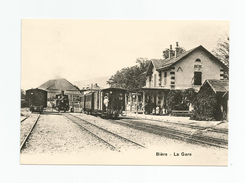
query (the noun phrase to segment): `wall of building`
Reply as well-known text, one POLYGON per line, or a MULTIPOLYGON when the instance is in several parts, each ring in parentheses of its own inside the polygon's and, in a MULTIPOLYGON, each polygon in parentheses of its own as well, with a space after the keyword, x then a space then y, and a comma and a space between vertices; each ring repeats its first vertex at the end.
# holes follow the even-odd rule
POLYGON ((201 50, 197 50, 189 55, 188 57, 175 64, 175 89, 179 89, 190 88, 194 83, 194 73, 195 71, 202 72, 202 85, 206 79, 220 79, 220 70, 222 67, 216 62, 210 59, 206 53, 207 52, 205 52, 201 50), (202 62, 196 62, 195 60, 199 58, 202 62))
POLYGON ((194 72, 202 72, 202 80, 201 78, 202 84, 203 84, 206 79, 221 79, 224 77, 220 75, 224 74, 223 73, 222 67, 219 63, 215 61, 210 59, 206 52, 202 50, 198 50, 196 51, 191 53, 187 58, 183 59, 175 64, 173 67, 168 70, 164 71, 160 71, 160 73, 153 67, 152 69, 151 82, 149 81, 150 77, 151 76, 147 76, 146 85, 146 87, 161 87, 169 89, 184 89, 193 87, 194 88, 199 89, 201 85, 194 85, 194 72), (164 77, 164 73, 167 72, 166 84, 165 86, 164 77), (196 62, 196 58, 201 60, 201 62, 196 62), (155 80, 156 84, 154 85, 155 80), (156 79, 153 78, 156 77, 156 79))
POLYGON ((160 71, 161 73, 162 78, 161 82, 161 86, 165 88, 170 88, 171 80, 170 82, 171 78, 170 80, 171 76, 170 75, 170 70, 165 70, 167 71, 160 71), (166 83, 165 85, 164 78, 164 73, 167 72, 166 83))
POLYGON ((146 87, 159 87, 160 86, 159 83, 159 73, 153 66, 152 70, 151 81, 150 80, 150 76, 147 76, 146 83, 146 87), (156 77, 156 79, 153 78, 156 77), (156 82, 156 84, 153 83, 156 82))

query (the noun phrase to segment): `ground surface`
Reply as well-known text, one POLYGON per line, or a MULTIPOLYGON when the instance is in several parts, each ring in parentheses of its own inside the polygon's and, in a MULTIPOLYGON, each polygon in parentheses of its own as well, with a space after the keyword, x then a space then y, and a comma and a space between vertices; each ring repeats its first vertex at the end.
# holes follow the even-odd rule
MULTIPOLYGON (((185 141, 173 139, 147 132, 121 125, 111 121, 92 116, 84 115, 86 114, 73 113, 73 115, 91 122, 104 128, 136 142, 146 147, 145 149, 134 149, 118 152, 119 151, 114 151, 106 144, 86 131, 64 116, 56 112, 47 112, 42 114, 32 134, 27 142, 25 147, 21 152, 21 163, 26 164, 108 164, 127 165, 131 164, 138 165, 227 165, 228 161, 228 150, 211 146, 189 143, 185 141)), ((28 119, 26 119, 21 126, 24 130, 24 122, 28 123, 36 115, 31 115, 28 119)), ((155 123, 157 122, 148 120, 149 123, 155 123)), ((166 123, 160 125, 170 125, 166 123)), ((20 133, 23 135, 24 131, 20 133)))

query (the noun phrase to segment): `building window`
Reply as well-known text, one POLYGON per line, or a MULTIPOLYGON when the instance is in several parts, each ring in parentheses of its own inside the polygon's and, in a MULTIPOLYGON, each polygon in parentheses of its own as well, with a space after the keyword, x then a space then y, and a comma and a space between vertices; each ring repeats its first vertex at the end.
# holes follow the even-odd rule
POLYGON ((164 72, 164 85, 168 84, 167 83, 167 72, 164 72))
POLYGON ((154 74, 154 87, 156 87, 156 74, 154 74))
POLYGON ((194 72, 194 85, 201 85, 202 83, 202 72, 194 72))
POLYGON ((201 62, 201 59, 198 58, 194 61, 197 62, 201 62))
POLYGON ((152 76, 149 76, 149 87, 151 87, 151 84, 152 76))
POLYGON ((159 85, 160 87, 162 83, 162 79, 161 72, 159 72, 159 85))

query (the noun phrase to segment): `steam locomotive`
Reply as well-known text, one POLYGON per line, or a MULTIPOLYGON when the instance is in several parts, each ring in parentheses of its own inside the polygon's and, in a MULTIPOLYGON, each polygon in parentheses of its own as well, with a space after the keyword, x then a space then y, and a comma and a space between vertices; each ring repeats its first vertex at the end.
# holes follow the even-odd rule
POLYGON ((59 113, 62 109, 64 112, 69 111, 69 102, 68 95, 65 95, 63 91, 62 92, 61 94, 57 94, 56 97, 55 104, 55 108, 59 113))
POLYGON ((82 110, 81 112, 98 116, 110 118, 117 118, 122 111, 125 111, 125 94, 126 90, 125 89, 117 88, 107 88, 105 89, 95 90, 84 93, 84 94, 81 98, 81 104, 82 110))

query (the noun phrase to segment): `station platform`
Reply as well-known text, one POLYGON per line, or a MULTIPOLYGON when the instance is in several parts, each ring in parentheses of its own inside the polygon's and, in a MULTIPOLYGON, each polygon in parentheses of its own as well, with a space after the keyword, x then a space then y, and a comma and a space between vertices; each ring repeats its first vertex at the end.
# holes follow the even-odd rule
POLYGON ((135 118, 147 120, 152 121, 165 123, 164 122, 175 124, 180 124, 195 126, 206 128, 213 128, 223 130, 228 132, 228 122, 226 121, 202 121, 190 120, 190 117, 181 117, 165 115, 150 115, 140 114, 136 114, 132 112, 127 112, 122 116, 124 117, 131 118, 135 118))

